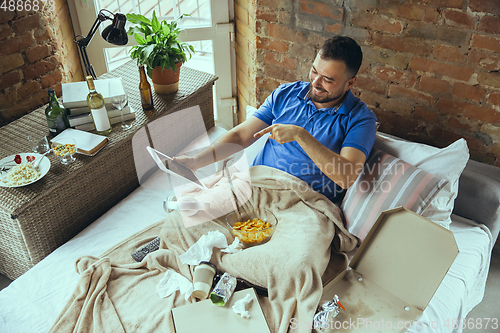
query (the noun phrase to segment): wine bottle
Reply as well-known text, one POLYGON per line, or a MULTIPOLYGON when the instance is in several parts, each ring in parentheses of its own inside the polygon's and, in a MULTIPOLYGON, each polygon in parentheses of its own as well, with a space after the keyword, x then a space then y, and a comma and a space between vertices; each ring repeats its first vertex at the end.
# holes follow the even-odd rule
POLYGON ((66 129, 70 127, 69 121, 67 117, 67 111, 62 104, 58 101, 57 97, 53 88, 48 89, 49 101, 49 106, 45 109, 45 113, 49 129, 51 135, 54 136, 60 133, 66 129))
POLYGON ((144 65, 140 65, 142 66, 139 66, 140 78, 140 82, 139 87, 141 99, 143 110, 149 110, 154 108, 151 88, 150 84, 147 79, 145 70, 144 65))
POLYGON ((97 134, 105 135, 109 134, 112 130, 109 118, 105 105, 104 99, 102 95, 96 91, 92 76, 87 76, 86 79, 89 90, 90 91, 87 97, 87 103, 90 109, 91 114, 96 130, 97 134))

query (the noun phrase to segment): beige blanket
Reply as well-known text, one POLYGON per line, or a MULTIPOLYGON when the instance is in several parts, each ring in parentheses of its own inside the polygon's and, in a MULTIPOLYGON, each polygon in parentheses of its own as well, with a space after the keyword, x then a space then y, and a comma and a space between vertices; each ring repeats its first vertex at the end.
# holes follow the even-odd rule
MULTIPOLYGON (((322 293, 322 283, 346 268, 345 252, 352 250, 356 244, 356 239, 346 231, 342 224, 340 209, 323 196, 315 192, 299 179, 279 170, 262 166, 250 168, 252 183, 252 195, 242 208, 265 207, 274 212, 279 221, 276 232, 268 243, 233 254, 225 254, 215 249, 211 260, 219 269, 268 289, 269 296, 259 298, 262 307, 271 332, 288 332, 292 320, 298 327, 307 327, 312 320, 322 293)), ((181 262, 178 256, 186 251, 203 235, 216 229, 225 234, 230 245, 234 239, 226 225, 223 217, 186 229, 179 214, 174 212, 165 219, 111 249, 99 258, 83 257, 77 263, 77 270, 81 275, 80 283, 50 332, 174 332, 171 309, 197 300, 191 298, 187 301, 177 292, 166 298, 159 297, 155 289, 167 269, 173 269, 192 281, 193 268, 181 262), (155 238, 159 232, 162 239, 161 249, 150 254, 140 263, 135 263, 130 255, 134 250, 155 238)))

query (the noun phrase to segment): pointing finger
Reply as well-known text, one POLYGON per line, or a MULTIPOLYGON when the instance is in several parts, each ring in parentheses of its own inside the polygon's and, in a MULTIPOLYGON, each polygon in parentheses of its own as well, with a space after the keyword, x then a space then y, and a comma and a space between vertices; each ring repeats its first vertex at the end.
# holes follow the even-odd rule
POLYGON ((268 133, 272 132, 273 128, 273 126, 272 125, 254 134, 254 138, 256 138, 260 137, 265 134, 268 133))

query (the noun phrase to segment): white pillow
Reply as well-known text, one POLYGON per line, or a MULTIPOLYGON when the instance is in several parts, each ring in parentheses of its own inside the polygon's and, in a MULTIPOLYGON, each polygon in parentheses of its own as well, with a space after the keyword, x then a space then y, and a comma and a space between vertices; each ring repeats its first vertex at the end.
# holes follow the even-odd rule
POLYGON ((378 132, 375 147, 397 157, 410 164, 436 176, 447 179, 449 182, 433 199, 427 208, 422 214, 422 216, 448 229, 451 222, 451 214, 454 207, 454 201, 458 193, 459 178, 469 159, 469 151, 466 140, 462 138, 442 149, 423 144, 411 142, 386 134, 378 132))

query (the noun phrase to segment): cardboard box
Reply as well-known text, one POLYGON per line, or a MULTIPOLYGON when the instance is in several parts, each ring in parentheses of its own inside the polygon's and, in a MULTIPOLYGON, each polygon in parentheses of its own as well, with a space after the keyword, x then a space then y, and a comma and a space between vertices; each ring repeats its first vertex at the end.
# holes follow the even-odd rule
POLYGON ((172 314, 176 333, 211 332, 263 333, 270 333, 269 329, 258 300, 254 288, 249 288, 234 293, 227 304, 221 307, 213 304, 211 300, 207 299, 180 307, 172 309, 172 314), (251 294, 252 300, 245 308, 250 314, 250 318, 244 318, 233 312, 232 307, 237 300, 245 298, 247 294, 251 294))
POLYGON ((400 207, 382 213, 355 254, 346 270, 325 286, 320 304, 328 300, 332 300, 335 294, 339 296, 340 301, 346 310, 341 310, 338 316, 330 321, 325 332, 350 332, 356 330, 364 332, 404 332, 412 325, 418 325, 417 321, 433 296, 459 252, 452 232, 404 208, 400 207))

